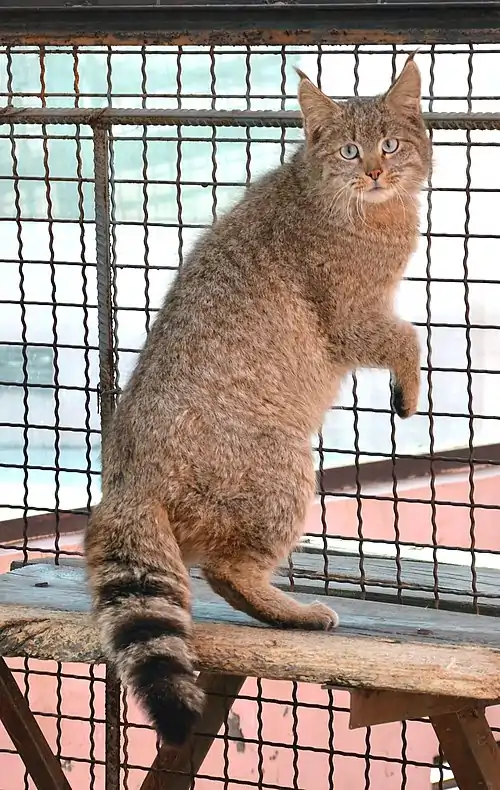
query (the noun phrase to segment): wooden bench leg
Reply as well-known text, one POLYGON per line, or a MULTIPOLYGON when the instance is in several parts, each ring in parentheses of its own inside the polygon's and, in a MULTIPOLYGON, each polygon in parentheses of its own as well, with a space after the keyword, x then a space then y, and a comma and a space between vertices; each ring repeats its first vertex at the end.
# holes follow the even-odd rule
POLYGON ((471 707, 461 712, 432 716, 431 720, 446 758, 460 790, 500 790, 500 750, 495 740, 482 708, 471 707))
MULTIPOLYGON (((397 692, 352 690, 350 694, 351 701, 349 727, 354 729, 381 724, 419 718, 429 718, 464 711, 476 706, 470 698, 437 696, 426 694, 418 694, 406 692, 397 692)), ((484 707, 498 703, 498 701, 492 700, 481 705, 484 707)))
MULTIPOLYGON (((351 695, 350 728, 354 729, 378 724, 417 718, 429 718, 437 735, 443 751, 460 790, 500 790, 500 749, 496 743, 485 715, 485 703, 479 703, 469 699, 395 692, 352 690, 351 695)), ((499 700, 492 700, 490 704, 496 704, 499 700)))
POLYGON ((192 783, 192 775, 198 772, 214 740, 246 678, 239 676, 229 676, 200 673, 197 683, 207 694, 206 707, 196 733, 181 749, 175 749, 165 746, 161 748, 142 785, 140 790, 188 790, 192 783))
POLYGON ((58 761, 51 750, 40 728, 4 659, 0 657, 0 718, 16 749, 38 790, 71 790, 69 783, 58 761))

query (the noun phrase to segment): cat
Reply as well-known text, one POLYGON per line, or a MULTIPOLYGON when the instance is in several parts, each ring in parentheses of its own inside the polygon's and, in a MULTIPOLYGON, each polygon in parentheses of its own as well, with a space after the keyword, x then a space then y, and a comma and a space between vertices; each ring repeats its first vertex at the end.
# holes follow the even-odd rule
POLYGON ((124 684, 132 689, 165 743, 183 745, 203 709, 204 697, 194 680, 188 565, 198 563, 211 587, 234 607, 273 626, 330 631, 338 625, 337 613, 321 602, 305 606, 270 584, 271 573, 299 540, 315 486, 311 439, 336 397, 344 376, 357 367, 387 368, 393 377, 393 405, 399 417, 407 418, 416 411, 420 382, 420 350, 415 328, 395 315, 392 298, 418 238, 417 195, 430 169, 431 149, 421 111, 419 70, 411 55, 398 78, 382 97, 334 102, 301 72, 298 95, 306 138, 287 162, 250 186, 242 200, 198 240, 167 294, 131 378, 120 399, 103 444, 102 501, 93 509, 84 542, 94 612, 105 654, 124 684))

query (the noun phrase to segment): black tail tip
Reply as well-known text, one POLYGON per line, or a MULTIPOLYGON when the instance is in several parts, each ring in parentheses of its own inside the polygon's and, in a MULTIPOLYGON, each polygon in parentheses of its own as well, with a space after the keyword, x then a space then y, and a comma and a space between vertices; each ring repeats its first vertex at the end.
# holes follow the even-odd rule
POLYGON ((202 714, 205 698, 203 691, 196 684, 194 674, 185 672, 172 674, 172 661, 164 656, 149 659, 138 668, 133 685, 138 698, 163 742, 168 745, 179 747, 186 743, 202 714))
POLYGON ((150 704, 149 709, 151 721, 164 744, 174 747, 181 747, 187 742, 200 718, 200 712, 191 710, 182 704, 170 704, 160 706, 155 710, 150 704))

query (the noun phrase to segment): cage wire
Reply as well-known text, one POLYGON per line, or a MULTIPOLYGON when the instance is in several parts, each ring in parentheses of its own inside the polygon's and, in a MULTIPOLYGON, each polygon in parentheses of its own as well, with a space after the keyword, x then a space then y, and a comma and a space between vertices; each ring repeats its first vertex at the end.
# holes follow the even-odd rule
MULTIPOLYGON (((247 183, 284 159, 301 138, 296 116, 297 65, 335 99, 384 91, 413 47, 373 46, 301 47, 0 47, 0 103, 20 111, 0 118, 1 307, 0 312, 0 530, 2 570, 43 557, 58 564, 81 555, 84 518, 99 497, 100 437, 167 289, 198 234, 241 195, 247 183)), ((499 565, 500 544, 495 527, 500 456, 498 276, 500 196, 500 115, 474 120, 475 113, 500 113, 500 97, 495 95, 500 48, 491 45, 420 46, 424 110, 433 114, 434 169, 422 197, 421 240, 398 295, 400 312, 418 327, 422 345, 422 391, 417 416, 399 423, 391 410, 387 372, 360 371, 348 382, 314 443, 319 492, 308 516, 304 546, 279 572, 295 591, 314 591, 425 606, 457 607, 478 613, 493 612, 500 596, 490 578, 499 565), (443 113, 473 114, 467 123, 438 121, 443 113)), ((348 732, 348 693, 302 684, 248 678, 192 785, 198 788, 258 787, 263 788, 440 788, 451 785, 431 727, 425 720, 348 732)), ((138 789, 157 752, 156 738, 129 697, 121 697, 103 668, 27 660, 10 661, 22 689, 74 788, 138 789)), ((34 788, 5 732, 0 735, 2 775, 9 775, 9 788, 34 788)))

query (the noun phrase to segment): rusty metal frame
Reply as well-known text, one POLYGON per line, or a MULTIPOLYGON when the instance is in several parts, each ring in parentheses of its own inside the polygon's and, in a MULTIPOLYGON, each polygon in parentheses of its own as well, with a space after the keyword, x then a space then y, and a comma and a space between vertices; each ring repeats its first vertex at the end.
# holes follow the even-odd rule
MULTIPOLYGON (((376 5, 370 2, 346 4, 300 0, 293 5, 285 3, 281 6, 256 2, 224 6, 216 1, 197 6, 159 0, 155 9, 149 2, 124 4, 105 7, 97 0, 91 8, 68 8, 67 2, 36 3, 27 0, 22 8, 10 9, 0 0, 0 40, 7 44, 72 43, 111 44, 166 43, 255 44, 387 42, 500 42, 500 3, 442 3, 438 5, 422 2, 414 5, 391 3, 376 5), (47 7, 41 17, 39 5, 47 7), (146 32, 137 33, 139 26, 146 32)), ((110 126, 119 124, 252 127, 256 125, 294 129, 300 125, 300 114, 287 111, 270 112, 127 109, 110 108, 93 110, 82 108, 8 108, 0 108, 0 123, 19 124, 88 124, 94 133, 94 159, 98 292, 101 420, 104 434, 113 410, 116 392, 113 358, 113 317, 110 276, 110 226, 108 145, 110 126)), ((119 687, 115 679, 108 674, 106 689, 106 789, 115 790, 119 787, 120 723, 119 687)), ((431 113, 425 114, 429 127, 436 129, 500 129, 500 113, 431 113)), ((443 458, 443 470, 472 462, 468 449, 419 458, 397 459, 397 477, 403 477, 401 464, 414 468, 418 463, 424 474, 432 462, 435 475, 437 463, 443 458)), ((339 473, 359 477, 360 471, 351 467, 323 471, 323 489, 339 488, 339 473)), ((363 467, 383 474, 386 481, 395 462, 389 460, 363 467)), ((481 448, 477 453, 493 458, 493 448, 481 448)))
MULTIPOLYGON (((109 159, 109 131, 107 127, 94 128, 93 144, 94 166, 94 203, 95 209, 98 322, 99 362, 100 379, 99 383, 101 427, 101 433, 104 438, 115 406, 114 387, 115 374, 113 362, 113 318, 111 290, 110 237, 109 159)), ((120 780, 119 764, 121 739, 120 718, 120 685, 109 666, 106 671, 105 704, 106 722, 105 745, 106 757, 105 780, 106 790, 119 790, 120 780)))
POLYGON ((40 2, 18 0, 17 4, 0 2, 0 41, 9 44, 77 44, 127 45, 150 44, 271 45, 337 43, 348 44, 377 43, 500 43, 500 3, 496 0, 482 2, 478 0, 429 2, 393 2, 378 3, 373 0, 359 0, 352 2, 333 2, 329 0, 299 0, 275 2, 264 0, 248 0, 238 3, 216 0, 194 3, 177 0, 123 0, 119 2, 92 0, 84 5, 80 0, 47 0, 40 2))
MULTIPOLYGON (((205 126, 250 128, 255 127, 298 128, 302 126, 300 112, 287 110, 230 110, 154 109, 100 108, 96 109, 82 108, 18 108, 11 106, 0 107, 0 123, 39 124, 79 124, 90 125, 96 129, 102 129, 111 125, 205 126)), ((442 130, 447 129, 473 130, 482 129, 500 129, 500 112, 490 113, 471 113, 467 112, 451 113, 427 112, 424 117, 429 128, 442 130)))

